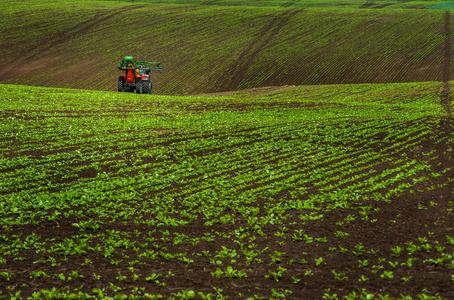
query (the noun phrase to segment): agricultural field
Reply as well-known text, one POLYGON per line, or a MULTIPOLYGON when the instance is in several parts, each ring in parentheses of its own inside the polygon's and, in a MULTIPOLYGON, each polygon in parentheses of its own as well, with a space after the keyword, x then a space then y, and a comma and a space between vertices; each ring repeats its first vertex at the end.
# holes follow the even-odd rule
MULTIPOLYGON (((404 0, 406 1, 398 0, 264 0, 182 0, 132 0, 129 2, 138 3, 177 4, 182 5, 206 5, 229 6, 271 7, 287 7, 310 8, 330 7, 339 8, 344 8, 377 9, 381 9, 385 8, 390 9, 423 9, 428 7, 441 5, 445 8, 451 5, 446 6, 447 1, 441 0, 404 0)), ((106 1, 122 1, 120 0, 103 0, 106 1)))
MULTIPOLYGON (((0 25, 2 29, 0 83, 112 91, 116 89, 116 80, 120 74, 116 68, 118 61, 126 55, 132 55, 139 60, 161 61, 164 67, 163 74, 153 74, 154 93, 164 95, 183 95, 231 91, 270 86, 367 83, 387 83, 436 81, 441 79, 445 37, 445 11, 436 9, 391 9, 419 3, 429 6, 440 1, 385 1, 394 5, 381 9, 359 9, 361 1, 351 1, 343 8, 326 6, 327 1, 320 1, 318 7, 310 6, 314 1, 295 1, 292 7, 265 6, 259 7, 210 5, 177 5, 173 2, 159 3, 107 1, 56 1, 7 0, 8 9, 0 11, 0 25), (305 4, 311 7, 298 7, 297 3, 305 4), (22 21, 16 21, 19 14, 22 21)), ((255 5, 265 2, 249 1, 255 5)))
POLYGON ((23 299, 161 299, 450 299, 454 298, 453 161, 453 125, 449 95, 440 99, 441 84, 436 82, 414 83, 302 86, 288 86, 193 96, 148 95, 15 85, 0 85, 0 152, 0 298, 23 299))
POLYGON ((445 1, 361 0, 228 0, 54 1, 6 0, 7 9, 0 10, 1 40, 0 79, 0 299, 454 299, 454 183, 452 95, 448 88, 454 65, 450 63, 454 20, 445 1), (139 60, 161 61, 165 72, 152 74, 154 96, 115 92, 120 73, 115 66, 127 54, 139 60))

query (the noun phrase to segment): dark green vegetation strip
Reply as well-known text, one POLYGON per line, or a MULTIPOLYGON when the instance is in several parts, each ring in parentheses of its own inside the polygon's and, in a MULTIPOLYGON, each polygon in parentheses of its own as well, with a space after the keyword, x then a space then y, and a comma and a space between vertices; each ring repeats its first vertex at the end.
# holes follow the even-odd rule
POLYGON ((453 122, 439 102, 440 83, 379 84, 268 88, 214 96, 182 97, 141 95, 0 85, 0 152, 0 291, 5 295, 82 299, 86 295, 128 297, 132 299, 170 297, 187 300, 196 295, 203 299, 248 299, 275 298, 312 299, 350 297, 344 299, 412 296, 424 299, 453 298, 454 233, 452 229, 453 153, 453 122))
POLYGON ((429 9, 454 9, 454 1, 449 1, 451 2, 445 2, 431 6, 427 7, 429 9))
POLYGON ((242 7, 179 5, 114 2, 106 1, 74 3, 61 0, 45 3, 26 1, 8 1, 8 9, 0 11, 0 25, 2 29, 0 81, 4 83, 109 90, 115 90, 117 77, 121 74, 116 68, 116 63, 128 53, 138 59, 161 61, 164 67, 163 74, 153 73, 154 91, 158 94, 189 94, 235 90, 267 86, 314 84, 433 81, 440 80, 442 73, 445 16, 441 10, 393 10, 313 8, 242 7), (22 22, 16 21, 19 13, 22 22))

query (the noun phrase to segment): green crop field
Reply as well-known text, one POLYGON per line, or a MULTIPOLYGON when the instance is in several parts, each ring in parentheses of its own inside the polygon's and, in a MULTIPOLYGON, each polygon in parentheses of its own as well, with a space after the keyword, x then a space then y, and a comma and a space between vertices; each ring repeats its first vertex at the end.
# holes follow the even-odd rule
POLYGON ((398 299, 402 296, 424 299, 440 299, 453 296, 454 233, 452 227, 453 125, 449 107, 439 98, 440 82, 418 83, 307 86, 256 89, 222 95, 188 96, 161 96, 1 85, 0 191, 0 290, 6 295, 35 299, 105 297, 120 299, 190 299, 195 296, 201 299, 360 299, 398 299))
POLYGON ((454 299, 454 135, 452 81, 453 18, 448 1, 353 0, 243 0, 166 0, 121 1, 5 0, 0 15, 0 245, 0 299, 454 299), (162 61, 164 73, 152 73, 154 95, 115 92, 119 74, 117 63, 127 54, 139 60, 162 61))

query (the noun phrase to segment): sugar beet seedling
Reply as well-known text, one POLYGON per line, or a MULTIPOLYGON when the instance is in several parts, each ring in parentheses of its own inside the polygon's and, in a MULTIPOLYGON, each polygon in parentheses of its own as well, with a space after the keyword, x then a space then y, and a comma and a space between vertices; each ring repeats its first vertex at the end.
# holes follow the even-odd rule
POLYGON ((150 71, 156 71, 161 72, 163 68, 162 67, 160 62, 134 61, 133 56, 125 56, 124 60, 118 62, 118 69, 125 72, 125 74, 118 77, 118 92, 134 92, 142 94, 143 93, 147 94, 152 94, 152 82, 150 78, 150 71))

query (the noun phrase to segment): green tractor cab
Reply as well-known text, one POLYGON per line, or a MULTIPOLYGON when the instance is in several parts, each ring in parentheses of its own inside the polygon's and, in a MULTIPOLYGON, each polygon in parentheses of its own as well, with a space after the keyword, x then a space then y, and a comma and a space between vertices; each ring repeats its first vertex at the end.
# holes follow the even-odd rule
POLYGON ((162 67, 160 62, 134 61, 133 56, 125 56, 124 60, 118 62, 118 69, 126 73, 122 76, 118 76, 118 92, 134 92, 142 94, 143 93, 152 94, 152 83, 150 77, 150 71, 156 71, 161 72, 163 68, 162 67))

